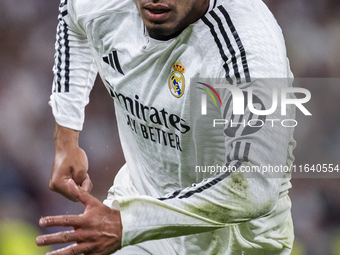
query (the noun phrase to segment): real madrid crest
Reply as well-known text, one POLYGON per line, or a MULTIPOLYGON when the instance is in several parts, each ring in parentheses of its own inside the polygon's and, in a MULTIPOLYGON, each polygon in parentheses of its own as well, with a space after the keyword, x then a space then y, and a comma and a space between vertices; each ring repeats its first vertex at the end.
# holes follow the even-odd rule
POLYGON ((185 88, 185 79, 183 75, 184 71, 185 73, 185 68, 182 64, 181 62, 176 62, 172 67, 174 71, 170 74, 168 81, 168 83, 169 89, 172 95, 178 98, 179 98, 184 94, 185 88))

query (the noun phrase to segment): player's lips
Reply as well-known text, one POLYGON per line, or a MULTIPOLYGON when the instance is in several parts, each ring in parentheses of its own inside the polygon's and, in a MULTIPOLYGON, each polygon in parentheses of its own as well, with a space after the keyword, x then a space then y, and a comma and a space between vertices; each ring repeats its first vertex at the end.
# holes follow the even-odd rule
POLYGON ((166 21, 169 17, 170 16, 171 8, 164 4, 159 4, 161 3, 156 4, 148 3, 143 6, 144 11, 146 18, 150 21, 155 22, 157 23, 166 21))

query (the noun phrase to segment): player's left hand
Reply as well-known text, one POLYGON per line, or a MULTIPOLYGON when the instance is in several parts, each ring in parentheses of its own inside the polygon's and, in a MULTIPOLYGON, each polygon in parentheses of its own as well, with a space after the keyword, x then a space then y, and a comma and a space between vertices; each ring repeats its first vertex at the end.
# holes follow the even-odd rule
POLYGON ((85 207, 84 213, 79 215, 65 215, 40 218, 39 225, 43 227, 53 227, 57 226, 68 227, 73 227, 74 230, 39 236, 36 239, 36 244, 40 246, 76 242, 74 244, 58 250, 46 254, 49 255, 70 255, 81 254, 88 255, 92 254, 101 255, 107 255, 113 253, 121 247, 122 229, 120 211, 111 209, 100 202, 99 200, 92 196, 82 188, 77 186, 73 180, 69 180, 68 184, 70 192, 82 202, 85 207))

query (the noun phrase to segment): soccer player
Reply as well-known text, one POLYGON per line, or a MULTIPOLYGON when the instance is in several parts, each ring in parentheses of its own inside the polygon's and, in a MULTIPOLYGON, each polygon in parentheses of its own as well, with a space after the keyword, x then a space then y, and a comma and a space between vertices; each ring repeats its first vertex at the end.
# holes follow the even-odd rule
POLYGON ((47 217, 40 219, 40 225, 46 227, 58 226, 73 227, 74 230, 36 237, 37 245, 45 245, 76 242, 74 244, 49 254, 163 254, 252 254, 290 254, 293 241, 293 229, 290 211, 291 205, 288 193, 290 186, 290 174, 282 171, 278 176, 264 175, 257 171, 245 171, 263 166, 290 166, 294 158, 292 154, 295 144, 292 125, 286 125, 283 118, 294 119, 294 107, 287 107, 285 116, 276 110, 269 116, 254 113, 272 108, 273 90, 292 86, 288 80, 291 76, 282 33, 272 14, 261 0, 110 0, 61 0, 57 35, 53 88, 50 103, 56 121, 55 140, 55 156, 49 188, 70 199, 84 203, 85 211, 80 215, 47 217), (126 162, 117 175, 104 204, 89 194, 92 184, 87 171, 88 165, 86 155, 78 145, 78 137, 84 121, 84 109, 98 71, 114 102, 121 142, 126 162), (243 114, 234 113, 232 89, 242 100, 243 114), (230 89, 220 88, 215 83, 231 85, 230 89), (207 121, 205 117, 213 119, 214 123, 207 121), (276 79, 272 83, 265 78, 276 79), (223 124, 216 124, 215 120, 220 120, 223 124))

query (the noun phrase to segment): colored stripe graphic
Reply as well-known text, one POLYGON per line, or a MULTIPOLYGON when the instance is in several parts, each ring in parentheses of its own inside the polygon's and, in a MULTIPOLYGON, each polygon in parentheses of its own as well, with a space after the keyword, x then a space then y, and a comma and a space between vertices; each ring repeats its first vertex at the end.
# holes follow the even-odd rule
POLYGON ((208 94, 209 94, 212 99, 213 99, 215 106, 217 106, 217 105, 216 101, 214 97, 208 90, 198 87, 197 88, 202 90, 206 92, 208 94))
MULTIPOLYGON (((222 107, 222 102, 220 97, 215 89, 211 86, 207 84, 200 82, 196 82, 207 87, 212 91, 214 92, 214 93, 217 97, 222 107)), ((217 106, 217 105, 216 101, 214 97, 208 90, 202 88, 196 87, 204 91, 208 94, 210 95, 210 96, 213 100, 216 106, 217 106)))

